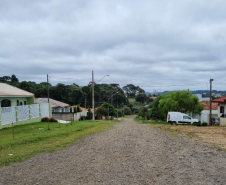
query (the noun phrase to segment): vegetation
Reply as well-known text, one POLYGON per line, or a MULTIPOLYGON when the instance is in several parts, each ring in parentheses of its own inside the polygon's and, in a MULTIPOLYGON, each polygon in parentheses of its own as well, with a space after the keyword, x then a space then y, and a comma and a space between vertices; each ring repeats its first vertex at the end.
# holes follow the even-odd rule
POLYGON ((81 122, 72 122, 72 124, 61 124, 53 122, 50 123, 50 130, 47 129, 47 122, 42 122, 24 125, 19 125, 14 127, 15 139, 13 139, 12 132, 12 128, 5 128, 0 131, 1 138, 0 143, 0 165, 6 165, 15 162, 22 161, 38 153, 43 152, 51 152, 59 148, 67 146, 74 143, 79 139, 91 134, 100 132, 111 128, 116 121, 94 121, 96 122, 88 121, 81 122))
POLYGON ((165 120, 168 112, 170 111, 174 111, 186 113, 191 113, 200 114, 203 109, 203 105, 199 103, 199 99, 195 96, 189 91, 177 91, 175 92, 171 92, 167 94, 158 96, 154 101, 152 105, 153 106, 150 112, 150 118, 153 119, 161 120, 165 120))
POLYGON ((124 110, 124 114, 127 115, 131 115, 132 113, 132 111, 130 107, 125 107, 124 110))
POLYGON ((136 116, 134 119, 136 122, 144 124, 154 124, 158 125, 156 124, 167 125, 171 125, 165 121, 158 120, 160 121, 152 120, 146 120, 139 116, 136 116))

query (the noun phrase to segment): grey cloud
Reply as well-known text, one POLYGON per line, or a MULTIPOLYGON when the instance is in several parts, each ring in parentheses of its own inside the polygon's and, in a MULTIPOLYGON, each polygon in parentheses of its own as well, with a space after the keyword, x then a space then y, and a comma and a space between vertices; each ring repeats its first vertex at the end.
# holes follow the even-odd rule
MULTIPOLYGON (((204 83, 210 78, 214 78, 216 83, 223 80, 226 66, 226 55, 224 51, 226 38, 225 32, 226 28, 225 18, 226 14, 224 9, 226 2, 222 0, 211 1, 207 0, 196 1, 194 0, 174 1, 162 0, 158 1, 152 0, 143 0, 139 1, 131 0, 120 1, 122 0, 108 1, 103 0, 77 1, 67 0, 63 2, 59 0, 51 1, 31 1, 27 0, 17 1, 11 1, 1 0, 0 5, 0 35, 1 39, 0 48, 0 76, 15 74, 22 80, 33 80, 37 82, 45 81, 47 73, 53 76, 59 76, 67 79, 52 78, 52 83, 63 82, 68 84, 76 82, 81 85, 85 85, 90 81, 75 81, 70 78, 91 78, 91 71, 95 70, 95 78, 99 79, 110 72, 110 77, 104 79, 103 82, 110 83, 118 82, 122 85, 130 83, 141 86, 147 91, 152 91, 157 86, 165 86, 161 90, 170 90, 187 88, 191 89, 206 88, 206 84, 200 86, 168 87, 173 84, 204 83)), ((217 89, 225 89, 224 85, 217 85, 217 89)))

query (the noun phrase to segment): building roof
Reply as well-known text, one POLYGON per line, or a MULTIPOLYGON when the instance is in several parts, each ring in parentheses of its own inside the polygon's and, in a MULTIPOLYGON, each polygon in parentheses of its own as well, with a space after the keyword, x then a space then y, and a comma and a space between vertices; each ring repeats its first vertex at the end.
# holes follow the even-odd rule
POLYGON ((217 99, 212 100, 212 102, 225 103, 226 103, 226 97, 222 97, 217 99))
POLYGON ((5 83, 0 83, 0 97, 33 97, 34 95, 34 94, 18 88, 5 83))
MULTIPOLYGON (((84 111, 85 111, 86 109, 87 113, 89 108, 85 109, 84 107, 80 107, 81 110, 84 111)), ((74 106, 70 106, 70 108, 77 108, 77 106, 75 104, 74 106)), ((92 108, 91 111, 92 113, 92 108)))
MULTIPOLYGON (((51 103, 51 106, 54 107, 67 107, 70 105, 53 99, 49 98, 49 103, 51 103)), ((48 103, 48 98, 35 98, 35 103, 48 103)))
MULTIPOLYGON (((200 102, 204 107, 204 110, 210 110, 210 101, 204 101, 200 102)), ((216 102, 212 102, 212 110, 218 110, 218 103, 216 102)))

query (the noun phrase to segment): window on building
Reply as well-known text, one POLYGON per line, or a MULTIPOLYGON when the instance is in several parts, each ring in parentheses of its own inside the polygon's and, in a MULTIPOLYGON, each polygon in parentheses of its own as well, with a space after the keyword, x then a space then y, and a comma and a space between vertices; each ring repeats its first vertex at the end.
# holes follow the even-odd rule
POLYGON ((21 107, 23 104, 21 101, 20 103, 21 107))
POLYGON ((28 102, 24 101, 24 105, 27 105, 27 103, 28 102))
POLYGON ((17 102, 17 106, 21 105, 20 104, 18 99, 17 102))
POLYGON ((225 113, 224 108, 224 106, 220 106, 220 113, 224 113, 223 114, 225 113))
POLYGON ((1 101, 1 107, 10 107, 11 105, 11 101, 7 99, 5 99, 1 101))

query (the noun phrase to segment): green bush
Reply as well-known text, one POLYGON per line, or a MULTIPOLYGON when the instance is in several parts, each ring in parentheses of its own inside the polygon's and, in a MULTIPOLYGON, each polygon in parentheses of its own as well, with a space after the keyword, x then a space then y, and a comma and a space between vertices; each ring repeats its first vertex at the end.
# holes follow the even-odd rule
POLYGON ((202 126, 208 126, 208 125, 205 121, 204 123, 203 121, 202 126))
POLYGON ((132 113, 132 112, 131 108, 127 107, 125 108, 124 109, 124 114, 127 115, 131 115, 132 113))
MULTIPOLYGON (((118 117, 122 117, 123 114, 121 109, 118 109, 118 117)), ((114 116, 117 117, 117 109, 115 109, 115 113, 114 116)))
POLYGON ((202 127, 201 123, 196 123, 196 126, 200 127, 201 125, 202 127))
POLYGON ((45 117, 41 119, 41 122, 58 122, 55 118, 51 117, 52 118, 45 117))

